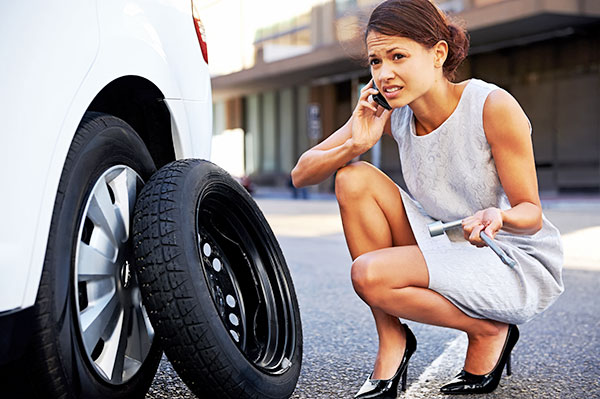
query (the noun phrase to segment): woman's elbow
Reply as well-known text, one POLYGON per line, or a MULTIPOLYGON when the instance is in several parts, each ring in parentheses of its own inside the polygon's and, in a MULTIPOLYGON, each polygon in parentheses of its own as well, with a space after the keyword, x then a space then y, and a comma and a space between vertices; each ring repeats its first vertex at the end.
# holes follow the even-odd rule
POLYGON ((292 170, 291 173, 291 177, 292 183, 295 188, 301 188, 305 185, 301 176, 300 170, 299 169, 297 164, 292 170))

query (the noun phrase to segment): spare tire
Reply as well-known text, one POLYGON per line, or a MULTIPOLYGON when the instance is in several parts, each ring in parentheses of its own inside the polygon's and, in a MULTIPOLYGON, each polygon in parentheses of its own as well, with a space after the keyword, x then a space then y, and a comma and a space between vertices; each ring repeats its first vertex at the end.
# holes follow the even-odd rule
POLYGON ((299 376, 302 356, 302 334, 298 305, 290 274, 281 250, 274 235, 259 208, 244 188, 222 169, 208 161, 189 159, 172 162, 157 172, 144 187, 137 200, 133 223, 136 272, 141 286, 144 303, 166 354, 181 378, 198 397, 239 398, 289 398, 293 392, 299 376))

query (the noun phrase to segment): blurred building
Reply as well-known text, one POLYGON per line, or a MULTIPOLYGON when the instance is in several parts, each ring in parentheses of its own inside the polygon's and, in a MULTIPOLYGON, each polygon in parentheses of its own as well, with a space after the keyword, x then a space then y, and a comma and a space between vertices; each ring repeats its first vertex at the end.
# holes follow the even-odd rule
MULTIPOLYGON (((341 126, 350 116, 360 89, 370 78, 362 36, 369 13, 379 1, 365 0, 308 1, 310 7, 299 8, 290 16, 289 10, 258 10, 275 18, 282 13, 286 15, 262 24, 257 23, 257 2, 240 0, 213 0, 213 4, 229 8, 238 5, 227 30, 236 30, 226 42, 214 40, 209 29, 209 46, 227 46, 229 69, 212 80, 215 103, 215 134, 242 130, 245 173, 261 184, 287 185, 290 171, 301 154, 341 126), (244 41, 247 43, 244 51, 235 43, 244 41)), ((532 122, 534 147, 540 189, 544 191, 600 191, 600 0, 437 0, 437 5, 466 24, 471 37, 471 50, 468 58, 460 68, 457 80, 475 77, 492 82, 508 90, 517 98, 532 122)), ((380 143, 362 157, 377 165, 402 185, 401 171, 395 141, 386 135, 380 143)), ((331 191, 334 185, 331 179, 318 186, 321 191, 331 191)), ((289 8, 293 2, 281 2, 289 8)), ((209 49, 210 56, 220 57, 209 49)))

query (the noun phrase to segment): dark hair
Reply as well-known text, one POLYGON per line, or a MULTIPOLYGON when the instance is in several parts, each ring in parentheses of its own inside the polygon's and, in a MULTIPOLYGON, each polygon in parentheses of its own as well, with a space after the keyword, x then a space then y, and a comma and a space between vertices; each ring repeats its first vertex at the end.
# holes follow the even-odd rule
POLYGON ((387 0, 376 7, 371 14, 364 35, 365 41, 369 32, 374 31, 384 35, 405 37, 413 40, 430 49, 441 40, 448 42, 448 54, 443 67, 444 76, 451 81, 454 77, 457 69, 467 55, 469 47, 469 40, 467 32, 463 27, 452 21, 435 5, 429 0, 387 0))

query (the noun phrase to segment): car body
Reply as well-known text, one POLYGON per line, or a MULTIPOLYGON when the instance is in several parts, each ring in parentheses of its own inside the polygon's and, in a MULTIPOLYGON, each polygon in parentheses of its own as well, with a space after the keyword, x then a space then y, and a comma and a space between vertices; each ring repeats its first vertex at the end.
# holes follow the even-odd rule
POLYGON ((30 311, 36 303, 61 173, 78 127, 87 113, 94 111, 116 116, 133 127, 142 138, 157 167, 179 158, 210 158, 212 130, 212 100, 205 41, 201 34, 201 23, 190 0, 151 1, 89 0, 65 0, 58 2, 35 1, 11 2, 0 5, 0 50, 3 60, 0 70, 0 118, 3 124, 0 151, 0 179, 4 186, 0 200, 2 227, 0 234, 0 366, 21 357, 31 333, 30 311))
MULTIPOLYGON (((0 315, 26 309, 34 304, 40 279, 53 206, 63 164, 76 129, 85 113, 90 110, 121 109, 126 102, 147 102, 146 92, 156 92, 168 110, 169 120, 142 137, 146 140, 157 140, 172 147, 175 158, 209 158, 212 126, 212 102, 208 66, 202 55, 192 16, 192 3, 188 0, 166 1, 72 0, 58 3, 39 1, 3 3, 0 19, 0 52, 5 60, 0 74, 2 135, 0 179, 5 185, 0 201, 3 227, 0 231, 0 315), (118 97, 122 104, 110 104, 111 99, 118 97)), ((158 165, 170 159, 157 153, 163 149, 148 146, 158 165)), ((137 118, 129 112, 121 111, 124 120, 137 118)))

